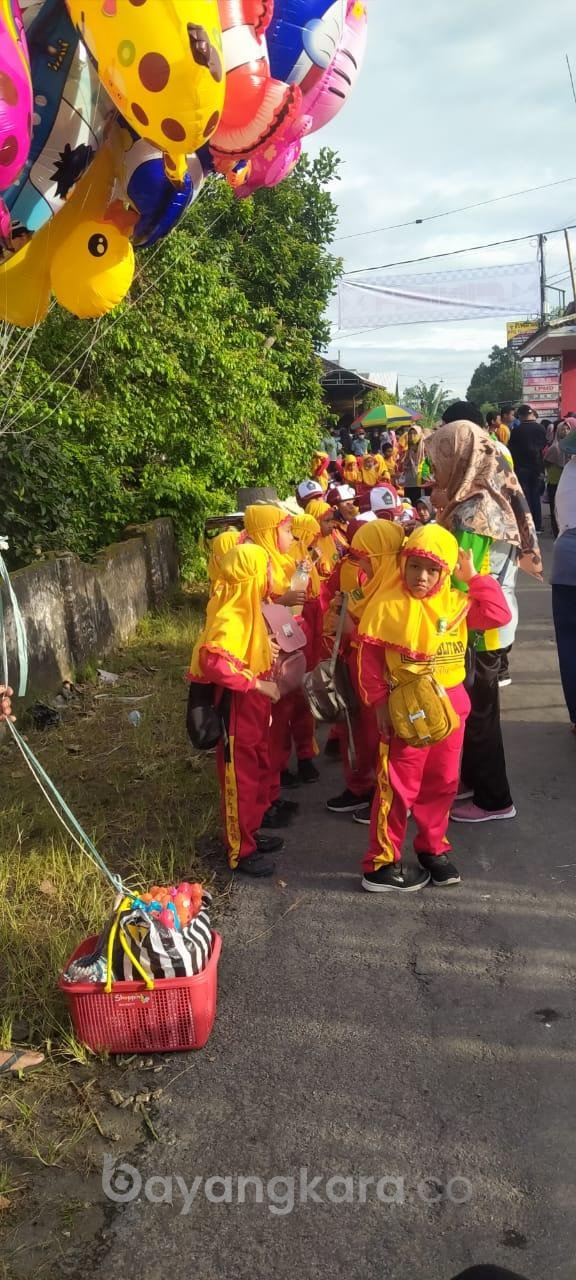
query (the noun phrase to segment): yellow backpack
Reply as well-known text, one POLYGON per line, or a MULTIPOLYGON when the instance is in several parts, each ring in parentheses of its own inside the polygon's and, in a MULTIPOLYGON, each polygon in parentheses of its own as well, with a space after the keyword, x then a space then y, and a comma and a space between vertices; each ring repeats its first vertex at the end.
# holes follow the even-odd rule
POLYGON ((392 730, 395 735, 408 745, 415 747, 421 746, 426 747, 443 740, 459 727, 460 721, 445 690, 436 680, 432 669, 423 672, 405 673, 405 677, 392 687, 387 706, 392 730))

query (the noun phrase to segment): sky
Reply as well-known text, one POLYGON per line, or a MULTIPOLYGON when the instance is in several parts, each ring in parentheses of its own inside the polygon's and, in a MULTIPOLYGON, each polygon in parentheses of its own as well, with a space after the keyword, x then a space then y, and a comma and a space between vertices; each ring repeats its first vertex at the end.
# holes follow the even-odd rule
MULTIPOLYGON (((576 78, 576 7, 571 0, 483 0, 479 3, 432 0, 368 0, 368 48, 362 72, 351 99, 333 123, 308 140, 307 149, 312 156, 324 144, 341 156, 341 179, 332 186, 339 210, 339 225, 334 245, 347 271, 576 224, 576 181, 418 226, 348 239, 344 237, 567 178, 576 177, 576 109, 566 64, 567 52, 576 78)), ((505 344, 505 324, 500 319, 391 327, 353 336, 336 332, 327 356, 359 371, 396 371, 401 390, 419 380, 441 381, 458 396, 465 393, 473 370, 495 343, 505 344)), ((393 274, 532 261, 536 254, 536 242, 529 242, 402 269, 393 274)), ((548 277, 567 289, 567 303, 571 297, 564 237, 556 234, 546 245, 548 277)), ((511 319, 519 318, 511 302, 511 319)), ((576 230, 572 233, 576 258, 576 230)))

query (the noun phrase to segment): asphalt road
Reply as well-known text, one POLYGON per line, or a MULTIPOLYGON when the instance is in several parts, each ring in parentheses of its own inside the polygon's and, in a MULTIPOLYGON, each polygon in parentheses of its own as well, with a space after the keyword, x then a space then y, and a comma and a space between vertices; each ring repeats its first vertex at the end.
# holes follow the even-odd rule
POLYGON ((535 1280, 575 1280, 576 1128, 574 1123, 576 862, 573 819, 576 744, 567 731, 551 627, 549 589, 523 579, 521 597, 522 625, 512 657, 513 685, 503 695, 507 750, 518 819, 454 830, 455 856, 464 878, 460 888, 428 890, 401 901, 361 893, 358 868, 366 829, 322 809, 325 798, 341 789, 338 765, 323 763, 321 784, 302 789, 302 814, 292 830, 274 883, 239 885, 223 927, 218 1020, 212 1039, 203 1053, 172 1059, 155 1123, 162 1139, 133 1161, 143 1182, 140 1197, 117 1209, 85 1275, 162 1280, 324 1279, 373 1280, 444 1280, 471 1263, 493 1261, 535 1280), (238 1175, 260 1178, 263 1203, 254 1203, 255 1185, 238 1204, 238 1175), (301 1169, 320 1179, 302 1202, 301 1169), (186 1209, 177 1175, 198 1192, 186 1209), (211 1176, 233 1181, 203 1184, 211 1176), (146 1185, 151 1175, 168 1179, 146 1185))

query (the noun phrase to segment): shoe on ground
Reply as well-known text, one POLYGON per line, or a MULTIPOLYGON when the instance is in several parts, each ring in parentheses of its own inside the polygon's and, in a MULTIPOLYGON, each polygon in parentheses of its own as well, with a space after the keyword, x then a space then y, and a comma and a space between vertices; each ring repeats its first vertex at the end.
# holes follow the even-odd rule
POLYGON ((236 868, 236 873, 241 873, 255 877, 267 877, 273 875, 276 868, 276 863, 262 852, 256 852, 240 859, 236 868))
POLYGON ((341 759, 341 749, 340 740, 334 737, 327 740, 324 750, 324 754, 329 760, 338 761, 341 759))
POLYGON ((326 807, 329 811, 339 813, 352 813, 356 810, 369 808, 372 802, 372 792, 362 796, 352 793, 349 789, 345 789, 341 794, 327 801, 326 807))
POLYGON ((297 788, 300 784, 300 778, 289 770, 284 770, 281 774, 281 786, 286 789, 297 788))
POLYGON ((444 887, 458 884, 462 881, 460 874, 454 865, 445 854, 435 855, 420 853, 417 855, 420 866, 429 873, 432 882, 435 886, 444 887))
POLYGON ((381 867, 375 872, 364 874, 362 881, 362 888, 368 892, 383 893, 413 893, 425 887, 430 881, 430 874, 421 867, 404 870, 401 863, 394 863, 381 867))
POLYGON ((260 826, 261 830, 270 830, 281 829, 287 827, 291 824, 293 816, 292 812, 285 812, 279 809, 274 803, 265 813, 261 821, 260 826))
POLYGON ((318 781, 320 776, 319 771, 310 759, 298 760, 298 780, 303 783, 313 783, 318 781))
POLYGON ((357 809, 352 813, 353 821, 361 825, 370 825, 371 817, 370 810, 368 807, 363 809, 357 809))
POLYGON ((270 807, 281 813, 295 815, 298 813, 300 806, 299 802, 287 800, 279 796, 272 804, 270 807))
POLYGON ((456 822, 476 824, 496 820, 503 820, 515 818, 517 812, 513 804, 507 808, 499 810, 489 810, 479 807, 471 801, 469 802, 455 805, 452 809, 450 816, 452 820, 456 822))
POLYGON ((459 787, 458 794, 456 795, 454 803, 459 803, 474 798, 474 790, 465 786, 462 782, 459 787))
POLYGON ((269 854, 280 852, 284 847, 284 841, 281 837, 264 835, 257 833, 255 837, 258 853, 269 854))
POLYGON ((511 676, 506 676, 498 679, 498 684, 500 689, 508 687, 512 684, 512 680, 511 676))

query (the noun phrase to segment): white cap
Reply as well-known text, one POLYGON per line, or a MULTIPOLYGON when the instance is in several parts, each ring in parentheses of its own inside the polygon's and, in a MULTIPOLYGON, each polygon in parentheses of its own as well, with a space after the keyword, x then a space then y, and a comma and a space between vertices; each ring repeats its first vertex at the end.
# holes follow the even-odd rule
POLYGON ((351 486, 347 484, 336 484, 330 487, 329 494, 335 496, 338 502, 353 501, 356 495, 355 489, 351 486))
POLYGON ((311 479, 307 479, 299 484, 296 491, 298 497, 303 499, 306 498, 323 497, 324 491, 319 483, 315 480, 311 479))
POLYGON ((359 515, 355 518, 355 523, 366 523, 375 521, 377 518, 376 514, 372 511, 368 511, 359 515))
POLYGON ((382 512, 398 512, 402 510, 401 502, 397 494, 388 486, 383 488, 373 488, 370 495, 371 510, 375 513, 382 512))

